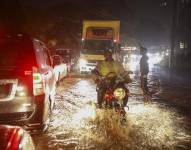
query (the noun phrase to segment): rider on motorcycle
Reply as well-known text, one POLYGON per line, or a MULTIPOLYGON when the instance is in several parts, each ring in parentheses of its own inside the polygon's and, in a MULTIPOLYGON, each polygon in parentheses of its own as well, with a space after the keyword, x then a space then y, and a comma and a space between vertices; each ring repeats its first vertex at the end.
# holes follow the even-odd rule
MULTIPOLYGON (((98 73, 99 71, 99 75, 103 76, 101 77, 106 77, 108 74, 112 72, 113 73, 116 75, 123 74, 125 74, 125 75, 126 81, 127 83, 131 82, 131 80, 128 74, 126 74, 125 73, 126 71, 124 69, 123 65, 121 63, 114 61, 114 59, 112 57, 112 52, 108 50, 104 54, 105 60, 100 62, 98 64, 93 72, 94 75, 96 70, 98 73)), ((96 76, 94 76, 94 79, 96 83, 98 88, 97 95, 97 101, 100 109, 102 107, 103 97, 105 93, 106 89, 106 88, 103 84, 99 82, 99 78, 96 76)), ((128 101, 128 97, 124 99, 123 103, 123 107, 125 107, 126 106, 128 101)), ((127 90, 128 92, 128 89, 127 90)))

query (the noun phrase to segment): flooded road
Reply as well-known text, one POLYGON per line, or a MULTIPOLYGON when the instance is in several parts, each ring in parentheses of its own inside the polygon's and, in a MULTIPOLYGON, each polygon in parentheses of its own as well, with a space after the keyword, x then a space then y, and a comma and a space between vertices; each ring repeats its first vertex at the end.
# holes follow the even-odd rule
POLYGON ((46 133, 42 134, 33 135, 33 139, 36 145, 37 150, 92 150, 127 150, 168 149, 187 150, 191 149, 191 134, 189 117, 185 116, 180 113, 178 113, 176 109, 163 103, 158 103, 156 97, 152 104, 143 105, 143 97, 139 88, 139 83, 133 82, 129 87, 131 93, 135 93, 129 98, 129 110, 127 110, 127 123, 122 126, 119 122, 118 118, 113 110, 97 109, 95 108, 96 96, 95 85, 91 79, 85 78, 66 78, 59 86, 57 90, 56 101, 56 105, 52 115, 50 127, 46 133))

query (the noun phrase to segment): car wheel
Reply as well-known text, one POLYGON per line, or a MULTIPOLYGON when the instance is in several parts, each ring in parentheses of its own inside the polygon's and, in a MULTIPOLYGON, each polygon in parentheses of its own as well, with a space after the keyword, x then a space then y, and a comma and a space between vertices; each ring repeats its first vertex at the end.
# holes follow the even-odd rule
POLYGON ((42 123, 40 127, 38 128, 40 129, 37 129, 39 133, 43 133, 47 132, 50 122, 51 114, 51 105, 50 96, 48 102, 47 106, 44 107, 44 111, 42 111, 43 115, 42 113, 43 117, 42 118, 42 123))
POLYGON ((46 121, 43 123, 42 128, 42 132, 45 133, 48 131, 48 128, 50 124, 51 118, 51 105, 49 102, 49 106, 47 112, 48 110, 47 114, 48 112, 48 117, 46 121))

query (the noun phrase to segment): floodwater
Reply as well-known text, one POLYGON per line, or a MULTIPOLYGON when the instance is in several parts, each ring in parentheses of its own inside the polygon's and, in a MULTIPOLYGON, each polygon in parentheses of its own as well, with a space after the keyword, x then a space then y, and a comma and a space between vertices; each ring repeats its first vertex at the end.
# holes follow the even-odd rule
MULTIPOLYGON (((170 107, 166 104, 158 101, 157 98, 153 98, 152 104, 144 104, 142 95, 139 87, 139 83, 135 81, 128 86, 132 95, 129 99, 127 114, 127 121, 125 125, 121 125, 119 122, 119 118, 113 110, 99 109, 96 108, 96 96, 95 85, 91 79, 87 78, 74 78, 70 77, 63 80, 60 84, 57 90, 56 101, 56 106, 53 112, 50 125, 48 130, 46 133, 33 135, 33 139, 36 145, 37 150, 148 150, 167 149, 187 150, 191 149, 191 134, 189 117, 178 112, 174 107, 170 107)), ((162 90, 157 87, 153 83, 153 88, 158 92, 162 90)))

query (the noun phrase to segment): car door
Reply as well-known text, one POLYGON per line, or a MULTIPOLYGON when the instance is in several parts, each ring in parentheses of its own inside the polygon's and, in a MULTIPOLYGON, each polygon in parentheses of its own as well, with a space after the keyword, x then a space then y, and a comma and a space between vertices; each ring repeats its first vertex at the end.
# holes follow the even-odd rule
POLYGON ((52 64, 50 58, 50 56, 48 50, 45 45, 45 44, 37 40, 36 41, 35 39, 34 44, 36 51, 37 60, 39 68, 39 70, 41 73, 43 78, 45 91, 46 97, 47 95, 50 99, 54 100, 55 88, 55 79, 54 77, 52 64))
POLYGON ((48 73, 46 78, 48 86, 49 86, 50 93, 48 94, 50 94, 50 98, 53 100, 54 99, 56 84, 55 76, 54 75, 54 71, 52 65, 50 56, 49 51, 44 45, 43 50, 43 52, 45 60, 45 65, 47 69, 48 73))

